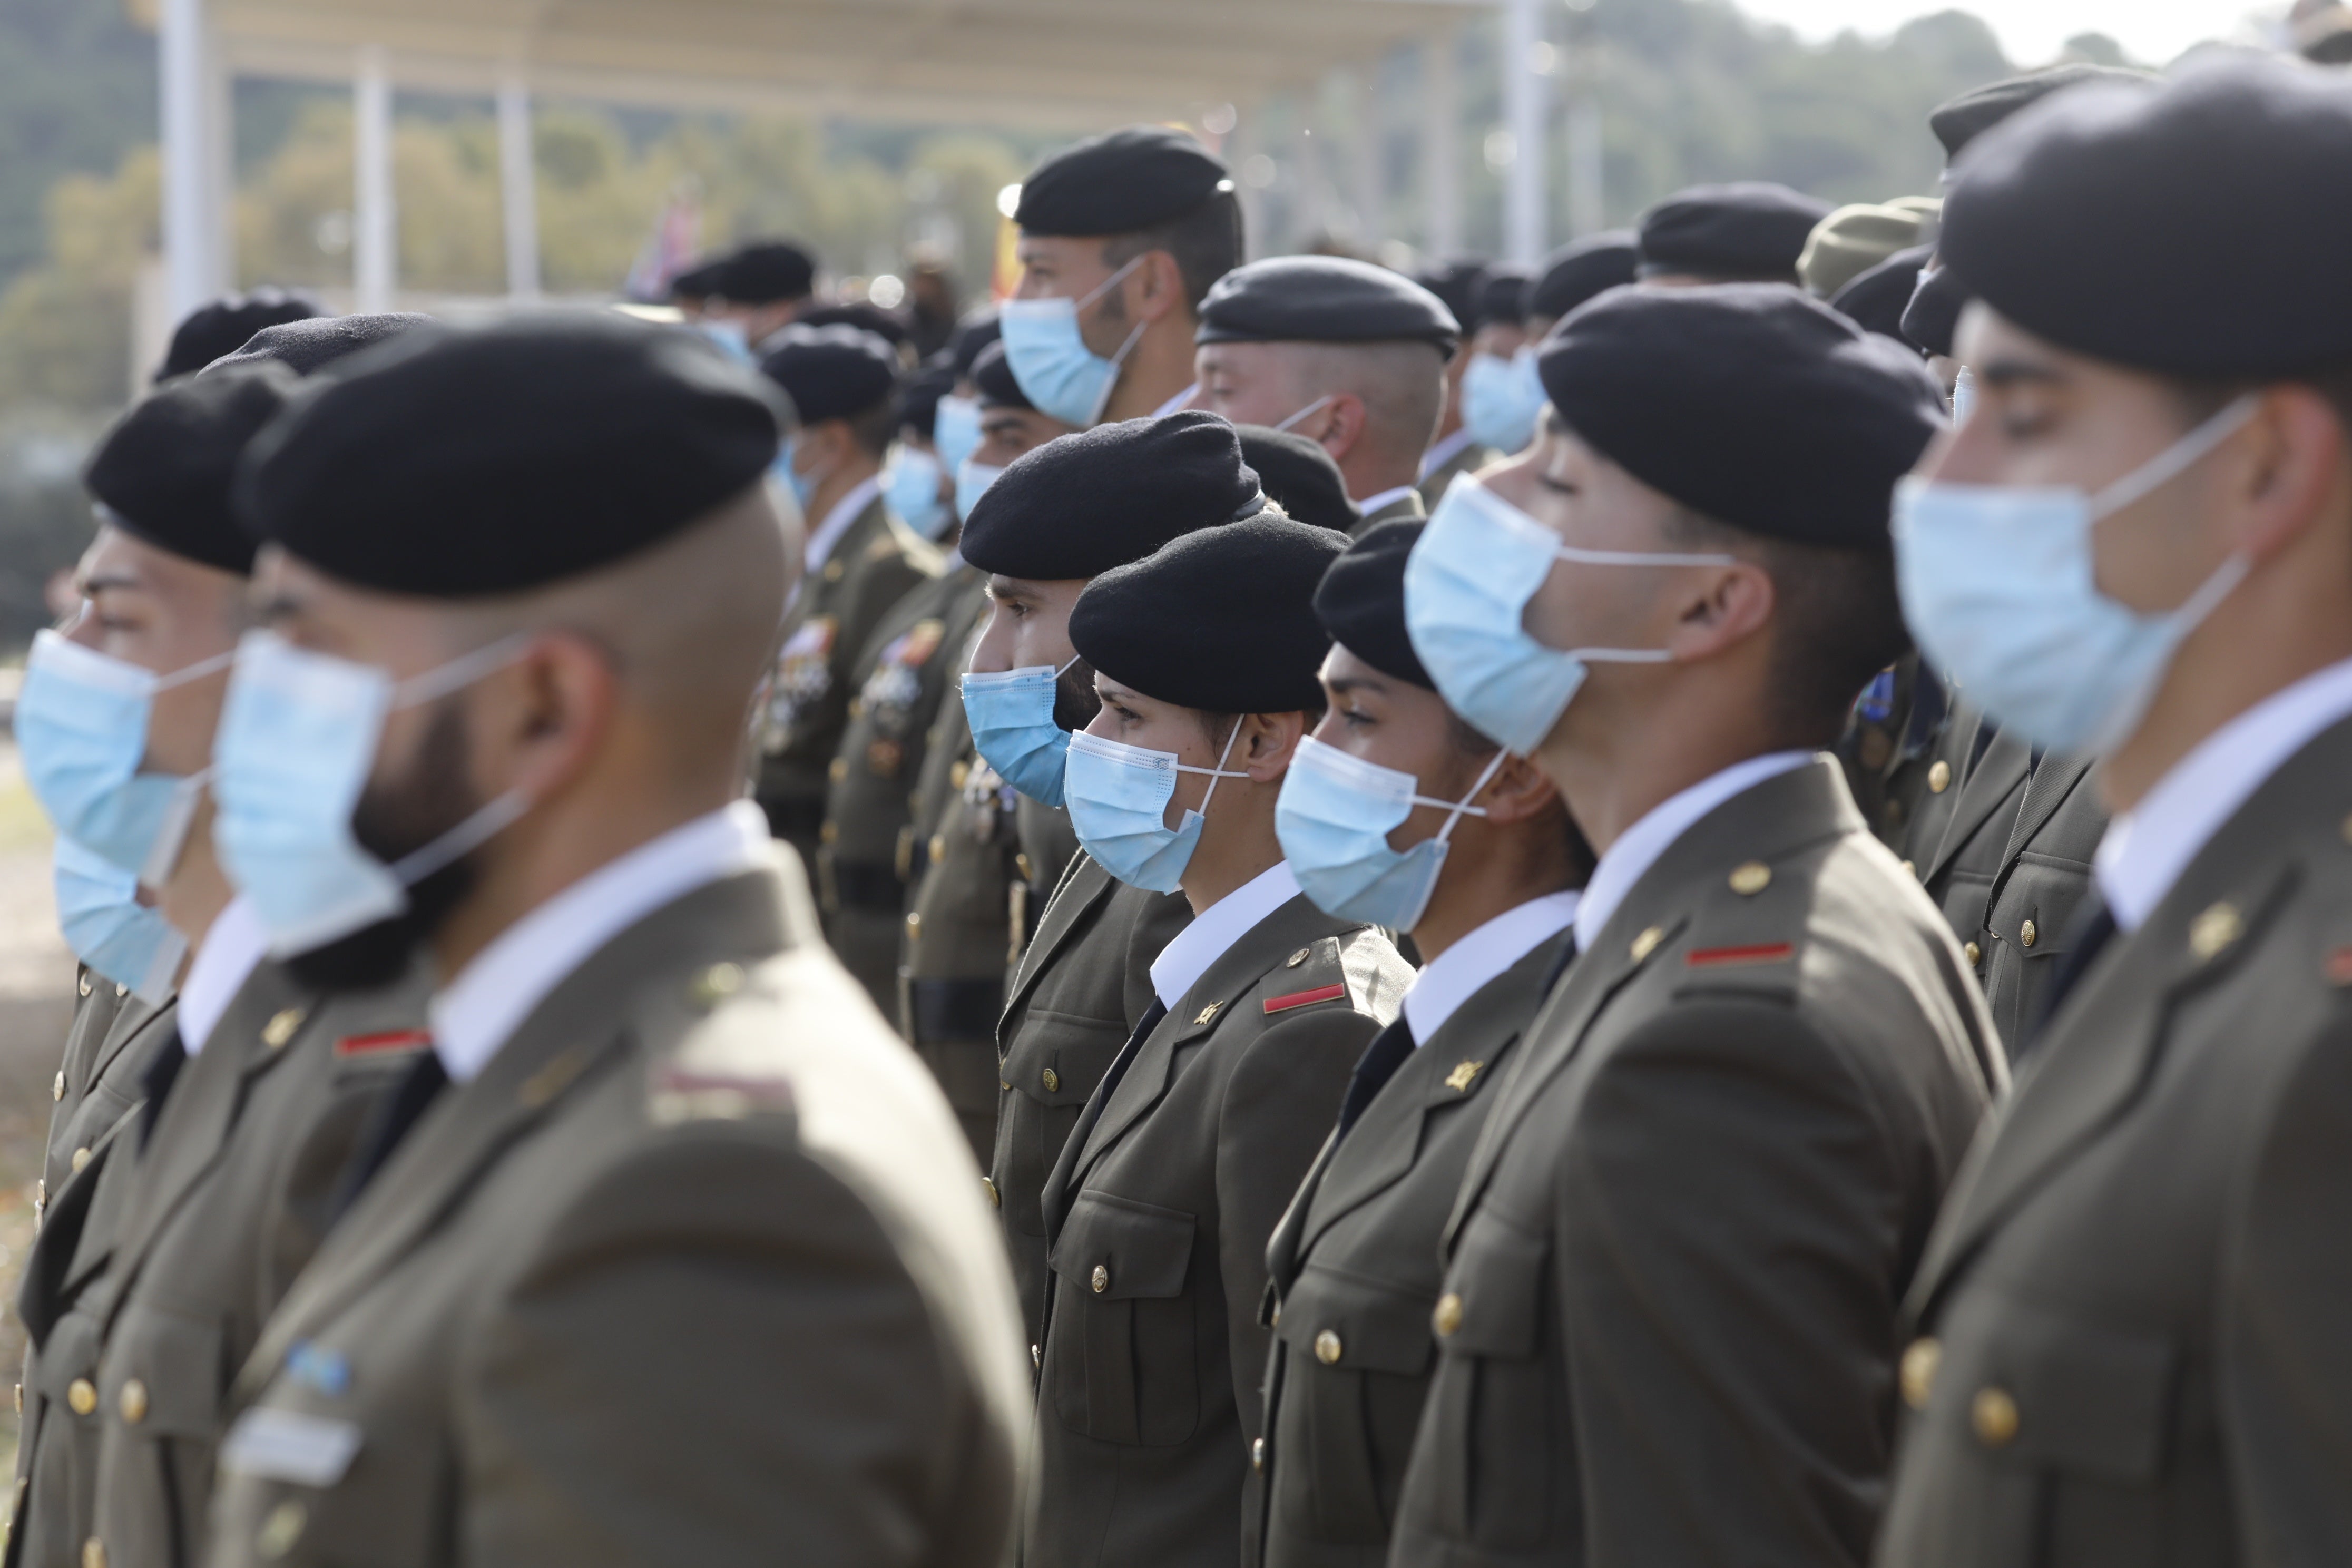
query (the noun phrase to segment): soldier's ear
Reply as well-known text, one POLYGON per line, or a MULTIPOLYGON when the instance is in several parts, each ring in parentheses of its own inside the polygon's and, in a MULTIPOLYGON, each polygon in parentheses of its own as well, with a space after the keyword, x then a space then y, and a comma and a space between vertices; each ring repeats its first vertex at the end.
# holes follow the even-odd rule
POLYGON ((1301 710, 1279 713, 1246 715, 1243 721, 1243 733, 1236 746, 1237 756, 1246 759, 1243 768, 1256 784, 1278 782, 1287 769, 1301 739, 1313 729, 1307 714, 1301 710))
POLYGON ((1486 808, 1488 824, 1500 827, 1511 826, 1546 816, 1559 798, 1557 787, 1548 775, 1525 758, 1507 755, 1487 785, 1471 804, 1486 808))

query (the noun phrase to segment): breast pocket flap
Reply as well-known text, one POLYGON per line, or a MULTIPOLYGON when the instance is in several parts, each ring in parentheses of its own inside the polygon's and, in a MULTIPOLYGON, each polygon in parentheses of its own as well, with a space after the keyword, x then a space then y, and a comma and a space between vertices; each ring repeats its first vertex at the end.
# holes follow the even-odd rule
POLYGON ((1182 1293, 1198 1222, 1193 1215, 1088 1189, 1078 1194, 1055 1244, 1050 1261, 1055 1272, 1084 1295, 1105 1300, 1173 1298, 1182 1293))
POLYGON ((140 1427, 162 1436, 211 1438, 217 1433, 224 1370, 220 1326, 168 1314, 133 1309, 117 1328, 107 1355, 101 1397, 114 1402, 117 1408, 141 1410, 140 1427), (138 1392, 126 1397, 125 1390, 134 1384, 138 1392))
POLYGON ((1427 1367, 1433 1349, 1431 1298, 1379 1281, 1308 1264, 1286 1294, 1276 1334, 1296 1351, 1331 1365, 1405 1375, 1418 1374, 1427 1367))
POLYGON ((1525 1234, 1484 1212, 1472 1218, 1455 1252, 1433 1320, 1440 1337, 1449 1349, 1472 1355, 1518 1360, 1535 1356, 1540 1337, 1545 1276, 1549 1249, 1548 1239, 1525 1234))
POLYGON ((1046 1106, 1083 1107, 1128 1038, 1124 1022, 1031 1009, 1000 1064, 1003 1083, 1046 1106))
POLYGON ((1984 1348, 1980 1372, 1963 1390, 1981 1438, 1988 1420, 2011 1434, 2002 1447, 2014 1458, 2136 1484, 2152 1480, 2161 1467, 2178 1355, 2168 1337, 2109 1324, 2091 1324, 2014 1304, 1984 1348))

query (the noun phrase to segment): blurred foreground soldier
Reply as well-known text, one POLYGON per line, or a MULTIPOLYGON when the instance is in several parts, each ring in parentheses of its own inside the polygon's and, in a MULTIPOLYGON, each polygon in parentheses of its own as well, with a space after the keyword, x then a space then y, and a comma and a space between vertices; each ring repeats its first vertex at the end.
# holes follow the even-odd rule
MULTIPOLYGON (((1475 457, 1476 441, 1464 432, 1465 406, 1463 381, 1471 355, 1457 352, 1446 363, 1444 403, 1438 426, 1422 457, 1415 481, 1423 493, 1424 509, 1442 491, 1455 464, 1467 472, 1484 461, 1462 462, 1465 456, 1475 457), (1439 469, 1448 469, 1433 489, 1430 482, 1439 469)), ((1479 326, 1481 302, 1496 274, 1494 266, 1481 258, 1464 258, 1414 274, 1413 280, 1439 299, 1456 321, 1465 348, 1479 326)))
MULTIPOLYGON (((1129 422, 1063 438, 1013 463, 975 508, 965 541, 969 560, 989 574, 992 610, 963 682, 963 706, 981 756, 1024 799, 1024 856, 1044 852, 1028 823, 1047 818, 1066 823, 1066 760, 1074 739, 1101 710, 1091 670, 1070 639, 1070 616, 1079 595, 1097 574, 1142 559, 1181 536, 1259 514, 1267 503, 1229 424, 1209 414, 1189 410, 1160 419, 1129 422)), ((1014 969, 996 1030, 998 1119, 990 1178, 1033 1346, 1040 1342, 1048 1278, 1043 1199, 1047 1176, 1090 1093, 1153 1003, 1152 966, 1171 940, 1192 921, 1192 907, 1172 888, 1132 886, 1088 854, 1055 871, 1056 884, 1014 969)))
POLYGON ((1923 272, 1936 251, 1933 244, 1920 244, 1899 250, 1855 275, 1828 297, 1831 306, 1868 331, 1908 343, 1902 331, 1901 319, 1923 272))
POLYGON ((1234 427, 1244 464, 1255 472, 1266 497, 1295 520, 1345 533, 1353 531, 1360 518, 1346 493, 1344 476, 1321 444, 1292 432, 1246 425, 1234 427))
POLYGON ((677 307, 685 322, 690 325, 699 323, 706 318, 710 301, 721 292, 722 261, 712 258, 688 268, 672 279, 669 287, 669 302, 677 307))
POLYGON ((1333 1121, 1352 1067, 1395 1012, 1411 971, 1381 932, 1355 918, 1327 915, 1301 894, 1275 833, 1282 780, 1323 700, 1315 675, 1328 641, 1311 609, 1312 591, 1346 537, 1270 514, 1195 532, 1087 584, 1070 619, 1073 640, 1093 668, 1102 708, 1069 748, 1070 810, 1089 857, 1129 886, 1185 898, 1195 917, 1150 965, 1153 1001, 1089 1097, 1046 1184, 1044 1208, 1052 1277, 1038 1388, 1034 1522, 1024 1560, 1041 1568, 1144 1563, 1232 1564, 1238 1557, 1248 1449, 1257 1431, 1268 1335, 1258 1321, 1269 1235, 1333 1121))
POLYGON ((2352 306, 2340 284, 2352 258, 2352 97, 2340 78, 2302 65, 2251 58, 2195 68, 2168 84, 2073 88, 1986 134, 1953 171, 1943 247, 1975 295, 1958 345, 1978 375, 1978 406, 1900 500, 1896 539, 1907 610, 1926 649, 2008 734, 2098 759, 2097 788, 2116 816, 2095 853, 2098 906, 2076 938, 2036 1063, 1941 1215, 1906 1312, 1916 1331, 1900 1386, 1912 1410, 1879 1555, 1898 1564, 2334 1563, 2352 1545, 2352 1464, 2340 1436, 2352 1380, 2343 1328, 2352 1263, 2342 1217, 2352 1196, 2352 1037, 2344 1004, 2352 932, 2352 306))
MULTIPOLYGON (((29 1340, 9 1555, 11 1564, 78 1563, 89 1535, 100 1435, 98 1354, 112 1294, 109 1272, 124 1236, 126 1184, 102 1183, 110 1168, 137 1157, 142 1103, 163 1093, 193 1043, 199 1049, 261 952, 249 929, 213 930, 226 892, 194 871, 170 886, 200 814, 197 778, 205 770, 232 651, 243 626, 253 544, 229 514, 229 481, 242 447, 285 405, 296 378, 271 366, 176 381, 132 407, 100 440, 83 474, 100 527, 77 574, 86 608, 65 630, 37 637, 13 723, 29 784, 57 828, 60 910, 68 933, 137 989, 105 1031, 80 1019, 55 1081, 48 1158, 35 1194, 39 1227, 16 1300, 29 1340), (184 1006, 176 991, 184 974, 192 993, 184 1006)), ((184 858, 211 865, 207 847, 195 846, 184 858)))
POLYGON ((1286 773, 1276 824, 1286 860, 1311 900, 1328 912, 1411 933, 1427 962, 1406 991, 1402 1010, 1356 1065, 1335 1130, 1270 1241, 1268 1316, 1275 1330, 1261 1444, 1253 1451, 1265 1498, 1244 1514, 1245 1563, 1380 1567, 1435 1355, 1428 1323, 1440 1294, 1438 1241, 1498 1078, 1572 947, 1571 920, 1592 858, 1550 780, 1526 760, 1505 753, 1446 709, 1411 647, 1404 620, 1403 568, 1422 525, 1399 522, 1375 529, 1332 565, 1316 593, 1317 614, 1335 642, 1321 674, 1330 707, 1286 773))
POLYGON ((355 983, 425 955, 438 976, 432 1034, 343 1177, 350 1205, 240 1373, 210 1518, 208 1563, 578 1563, 760 1560, 789 1542, 829 1562, 997 1563, 1010 1526, 1019 1374, 1010 1300, 946 1107, 820 943, 803 879, 740 791, 745 721, 792 579, 789 542, 761 485, 783 411, 758 380, 692 337, 602 316, 551 313, 383 353, 274 425, 246 458, 241 510, 269 547, 257 572, 269 629, 241 647, 216 754, 223 857, 295 973, 355 983))
MULTIPOLYGON (((1524 338, 1526 344, 1538 349, 1559 320, 1606 289, 1635 281, 1639 257, 1637 237, 1633 230, 1612 230, 1587 237, 1552 252, 1527 287, 1523 298, 1524 338)), ((1539 376, 1534 383, 1540 395, 1539 376)))
POLYGON ((236 352, 261 329, 325 314, 319 303, 307 294, 264 287, 247 294, 226 296, 199 308, 177 325, 163 362, 153 376, 156 384, 200 370, 219 358, 236 352))
POLYGON ((1524 407, 1511 381, 1515 359, 1530 344, 1526 331, 1526 296, 1532 279, 1523 268, 1495 268, 1483 278, 1465 327, 1472 334, 1465 350, 1449 367, 1449 423, 1459 426, 1453 435, 1441 435, 1423 456, 1420 486, 1424 506, 1433 506, 1457 474, 1472 472, 1498 458, 1517 453, 1531 440, 1533 411, 1524 407))
POLYGON ((1798 264, 1813 229, 1832 212, 1829 204, 1774 183, 1751 181, 1689 187, 1654 205, 1642 216, 1637 234, 1640 280, 1660 286, 1689 286, 1732 281, 1770 281, 1798 285, 1798 264))
POLYGON ((1015 296, 999 309, 1003 341, 1024 392, 1038 410, 1076 427, 1172 413, 1194 395, 1193 338, 1202 302, 1214 282, 1243 260, 1242 214, 1226 167, 1184 131, 1139 125, 1083 142, 1047 159, 1023 183, 1015 213, 1022 276, 1015 296))
POLYGON ((1445 405, 1446 367, 1460 347, 1461 328, 1439 298, 1407 278, 1371 264, 1337 258, 1282 257, 1254 262, 1222 279, 1202 307, 1198 358, 1202 405, 1234 421, 1296 431, 1321 443, 1338 464, 1367 528, 1381 521, 1424 515, 1415 484, 1445 405))
MULTIPOLYGON (((950 658, 960 694, 941 704, 926 743, 913 805, 912 832, 906 854, 911 885, 900 948, 898 1012, 901 1031, 938 1078, 983 1166, 992 1161, 1000 1092, 996 1036, 1008 975, 1053 885, 1024 872, 1015 791, 975 750, 959 689, 977 630, 990 614, 983 578, 972 621, 956 639, 950 658)), ((967 517, 1008 464, 1072 428, 1032 408, 1013 378, 1000 343, 985 342, 969 373, 977 411, 979 443, 958 468, 958 510, 967 517)), ((958 571, 982 572, 966 563, 958 571)))
POLYGON ((935 436, 938 405, 955 385, 953 367, 943 361, 924 365, 902 379, 894 395, 897 422, 896 443, 883 474, 883 495, 889 510, 928 542, 950 549, 959 521, 953 504, 953 475, 940 460, 935 436))
POLYGON ((925 360, 949 347, 958 326, 956 284, 946 256, 934 247, 921 244, 909 252, 906 273, 907 299, 906 313, 912 350, 925 360))
POLYGON ((793 322, 812 301, 816 270, 814 258, 799 246, 784 241, 758 241, 742 246, 720 259, 702 319, 727 325, 755 355, 768 351, 771 338, 793 322))
POLYGON ((1440 1359, 1404 1485, 1392 1560, 1401 1564, 1551 1562, 1651 1567, 1730 1562, 1860 1563, 1874 1532, 1892 1434, 1896 1310, 1941 1195, 2005 1074, 1980 997, 1937 913, 1864 825, 1824 745, 1837 735, 1858 689, 1904 645, 1886 532, 1890 489, 1941 424, 1940 403, 1917 360, 1778 284, 1621 291, 1590 304, 1554 331, 1541 361, 1555 415, 1525 460, 1452 491, 1408 564, 1405 604, 1414 648, 1455 710, 1550 775, 1601 855, 1574 919, 1579 958, 1548 1000, 1497 1096, 1444 1236, 1444 1289, 1433 1315, 1440 1359))
POLYGON ((802 577, 787 616, 761 729, 757 795, 777 836, 791 844, 813 870, 824 818, 826 793, 856 689, 856 662, 889 610, 918 584, 938 577, 943 566, 938 552, 891 513, 882 495, 881 466, 896 430, 896 360, 887 342, 852 327, 785 328, 760 368, 788 394, 800 420, 777 459, 776 474, 790 485, 807 526, 802 577))
POLYGON ((279 363, 299 375, 309 375, 338 360, 388 339, 435 324, 432 317, 415 312, 384 312, 338 316, 317 316, 259 329, 236 351, 213 361, 205 373, 213 374, 266 361, 279 363))

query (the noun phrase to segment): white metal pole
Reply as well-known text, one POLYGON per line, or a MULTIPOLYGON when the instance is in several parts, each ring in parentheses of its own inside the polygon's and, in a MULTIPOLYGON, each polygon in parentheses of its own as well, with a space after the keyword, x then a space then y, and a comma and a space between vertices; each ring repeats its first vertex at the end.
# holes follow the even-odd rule
POLYGON ((1504 14, 1504 47, 1501 52, 1502 83, 1507 126, 1512 137, 1513 157, 1507 173, 1505 247, 1507 259, 1523 264, 1536 263, 1546 250, 1546 78, 1538 70, 1537 47, 1540 36, 1539 0, 1507 0, 1504 14))
POLYGON ((358 50, 354 88, 354 303, 360 312, 380 312, 391 310, 395 279, 397 235, 392 162, 392 90, 383 50, 370 45, 358 50))
POLYGON ((173 324, 218 293, 215 194, 214 190, 215 142, 207 122, 213 101, 204 0, 163 0, 159 15, 159 73, 163 173, 163 220, 166 312, 173 324))
POLYGON ((1589 75, 1580 79, 1569 118, 1569 150, 1570 167, 1570 227, 1577 238, 1601 231, 1605 226, 1602 119, 1594 86, 1589 75))
POLYGON ((1457 254, 1463 249, 1460 186, 1458 34, 1451 31, 1425 41, 1422 49, 1424 174, 1427 226, 1425 247, 1433 259, 1457 254))
POLYGON ((541 292, 531 109, 528 86, 519 71, 508 74, 500 82, 497 101, 508 291, 511 300, 521 303, 537 300, 541 292))

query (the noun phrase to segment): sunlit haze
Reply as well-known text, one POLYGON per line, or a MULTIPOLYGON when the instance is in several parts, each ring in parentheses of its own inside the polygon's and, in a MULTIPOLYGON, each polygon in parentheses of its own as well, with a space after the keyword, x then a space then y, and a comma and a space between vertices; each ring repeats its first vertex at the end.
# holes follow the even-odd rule
MULTIPOLYGON (((2252 6, 2231 0, 2200 4, 2193 0, 1969 0, 1960 6, 1990 25, 2010 58, 2024 66, 2042 64, 2056 57, 2067 37, 2088 32, 2104 33, 2120 43, 2130 58, 2162 65, 2201 40, 2259 37, 2284 6, 2252 6)), ((1790 26, 1808 39, 1824 39, 1848 28, 1870 37, 1884 36, 1912 18, 1955 7, 1932 0, 1737 0, 1748 15, 1790 26)))

